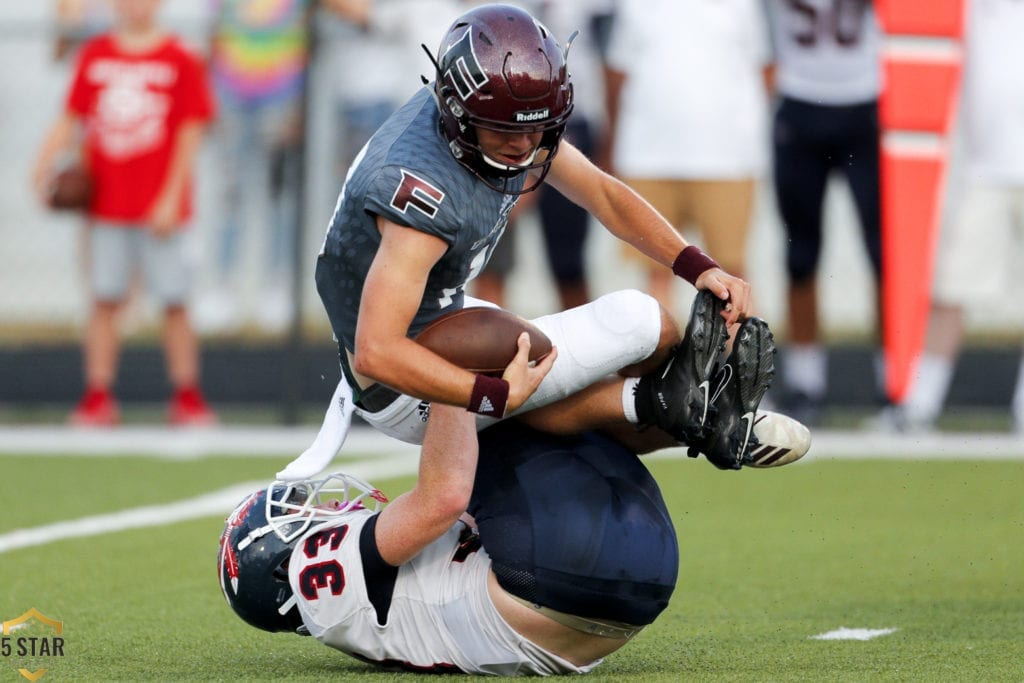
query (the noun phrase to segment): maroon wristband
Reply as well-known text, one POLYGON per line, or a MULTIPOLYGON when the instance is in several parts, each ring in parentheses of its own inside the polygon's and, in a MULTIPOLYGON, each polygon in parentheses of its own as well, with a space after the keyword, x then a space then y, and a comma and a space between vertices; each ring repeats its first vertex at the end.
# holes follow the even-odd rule
POLYGON ((719 264, 695 245, 690 245, 682 250, 676 258, 672 266, 673 273, 695 286, 697 279, 706 271, 712 268, 720 268, 719 264))
POLYGON ((505 379, 477 374, 467 410, 478 414, 500 418, 504 416, 509 392, 509 384, 505 379))

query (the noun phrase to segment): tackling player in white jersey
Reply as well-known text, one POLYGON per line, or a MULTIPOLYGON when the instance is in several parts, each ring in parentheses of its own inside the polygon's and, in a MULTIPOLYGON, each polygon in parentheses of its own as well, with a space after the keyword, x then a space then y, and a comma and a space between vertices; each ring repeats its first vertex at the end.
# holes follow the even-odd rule
POLYGON ((619 443, 598 435, 551 436, 509 420, 480 433, 480 457, 477 469, 477 432, 471 414, 439 403, 431 413, 423 446, 419 479, 413 489, 380 510, 381 493, 357 478, 340 474, 314 481, 275 483, 245 499, 227 519, 218 562, 222 590, 229 605, 243 620, 260 629, 312 635, 322 642, 369 663, 418 671, 505 675, 583 673, 627 642, 666 608, 677 578, 678 548, 674 528, 657 486, 637 457, 619 443), (466 508, 473 518, 458 519, 466 508))

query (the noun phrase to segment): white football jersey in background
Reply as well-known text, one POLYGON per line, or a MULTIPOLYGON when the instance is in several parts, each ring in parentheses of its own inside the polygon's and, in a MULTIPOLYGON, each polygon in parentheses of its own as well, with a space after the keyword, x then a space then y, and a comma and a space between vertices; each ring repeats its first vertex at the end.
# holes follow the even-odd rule
POLYGON ((965 170, 969 178, 990 181, 1018 184, 1024 183, 1024 70, 1024 3, 1020 0, 972 0, 967 31, 964 91, 961 99, 965 170))
POLYGON ((853 105, 877 99, 881 90, 881 32, 872 4, 867 0, 766 0, 776 65, 776 87, 779 94, 794 99, 821 105, 853 105))
POLYGON ((767 32, 760 0, 621 0, 618 4, 608 50, 609 67, 626 75, 620 96, 618 128, 615 140, 614 163, 617 174, 628 178, 733 179, 760 175, 767 166, 767 96, 762 72, 769 59, 767 32))

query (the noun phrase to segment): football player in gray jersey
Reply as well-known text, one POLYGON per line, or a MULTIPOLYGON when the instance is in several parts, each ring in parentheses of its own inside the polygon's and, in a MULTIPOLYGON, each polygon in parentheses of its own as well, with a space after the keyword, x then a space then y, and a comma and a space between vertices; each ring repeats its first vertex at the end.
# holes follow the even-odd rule
MULTIPOLYGON (((481 427, 512 414, 531 413, 524 418, 540 429, 571 432, 609 423, 655 425, 682 439, 707 427, 714 387, 708 392, 729 324, 751 323, 744 353, 751 358, 769 358, 773 349, 766 325, 746 320, 750 305, 749 284, 723 271, 713 259, 686 241, 642 198, 618 180, 600 170, 560 137, 573 107, 573 89, 566 61, 570 46, 561 47, 546 28, 524 10, 509 5, 483 5, 454 20, 433 58, 437 79, 415 95, 374 134, 352 164, 331 220, 316 269, 317 287, 337 338, 344 375, 316 443, 279 477, 309 477, 324 467, 340 446, 353 410, 383 433, 420 444, 430 401, 460 406, 478 414, 481 427), (556 345, 557 360, 498 378, 476 374, 453 365, 412 340, 416 333, 435 318, 466 305, 465 284, 483 269, 519 196, 546 182, 596 217, 606 228, 708 294, 696 317, 701 353, 681 342, 678 326, 653 298, 636 291, 615 292, 579 308, 534 321, 556 345), (561 404, 556 412, 537 411, 587 389, 586 399, 561 404), (645 382, 639 377, 653 373, 660 379, 645 382), (689 392, 699 384, 706 388, 695 397, 689 392), (616 382, 598 382, 619 372, 616 382)), ((771 379, 769 362, 744 378, 750 416, 771 379)), ((745 446, 734 446, 729 462, 740 462, 745 446)))

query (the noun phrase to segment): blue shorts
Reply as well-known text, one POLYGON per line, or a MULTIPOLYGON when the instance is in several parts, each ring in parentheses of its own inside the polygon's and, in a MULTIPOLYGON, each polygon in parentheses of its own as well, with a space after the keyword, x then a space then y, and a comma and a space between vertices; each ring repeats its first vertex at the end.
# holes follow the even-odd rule
POLYGON ((666 607, 676 584, 679 556, 676 534, 657 484, 637 456, 615 442, 595 434, 567 437, 543 434, 514 421, 504 421, 479 433, 481 454, 469 512, 477 522, 482 544, 492 559, 495 573, 504 589, 521 598, 561 612, 584 617, 643 625, 650 624, 666 607))

